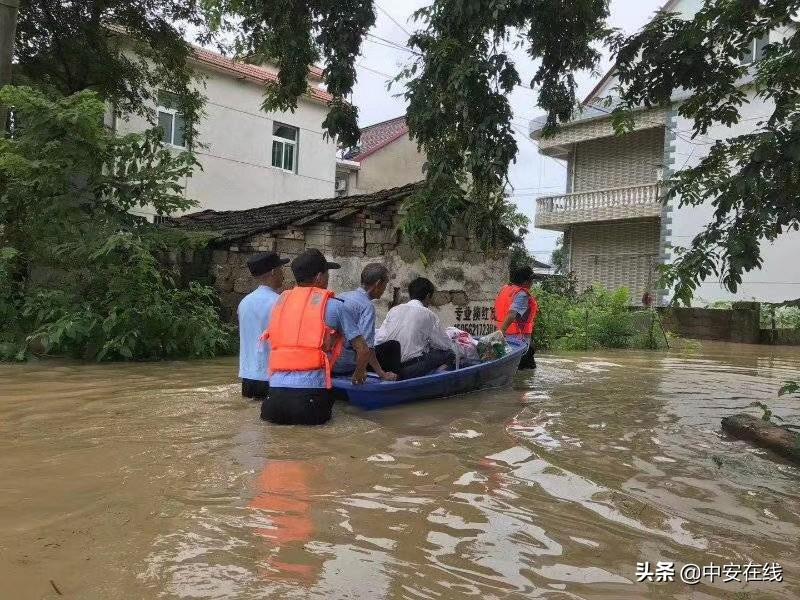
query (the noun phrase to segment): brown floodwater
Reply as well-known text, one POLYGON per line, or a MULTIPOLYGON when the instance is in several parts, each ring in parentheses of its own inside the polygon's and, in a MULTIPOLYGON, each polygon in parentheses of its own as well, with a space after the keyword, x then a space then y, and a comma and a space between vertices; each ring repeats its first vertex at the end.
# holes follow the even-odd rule
POLYGON ((768 401, 778 415, 800 421, 800 401, 775 398, 781 382, 800 372, 798 349, 708 344, 704 348, 666 353, 618 352, 540 357, 538 373, 519 373, 513 388, 372 412, 337 404, 333 421, 321 428, 278 427, 259 422, 257 405, 240 397, 233 359, 176 363, 93 365, 49 361, 0 367, 0 599, 267 598, 443 599, 468 598, 800 598, 800 469, 720 433, 719 420, 757 400, 768 401), (636 563, 645 561, 705 565, 781 563, 784 582, 636 583, 636 563))

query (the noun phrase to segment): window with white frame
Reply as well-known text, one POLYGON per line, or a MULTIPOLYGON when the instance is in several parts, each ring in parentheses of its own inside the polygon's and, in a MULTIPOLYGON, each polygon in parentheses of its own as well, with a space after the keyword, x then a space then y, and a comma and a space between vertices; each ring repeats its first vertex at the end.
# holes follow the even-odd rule
POLYGON ((297 172, 297 147, 299 132, 298 128, 276 122, 273 125, 272 156, 272 166, 294 173, 297 172))
POLYGON ((162 131, 162 142, 169 145, 182 148, 186 148, 186 137, 185 133, 186 125, 183 114, 179 110, 178 96, 172 93, 166 92, 159 92, 158 99, 158 124, 162 131))
POLYGON ((752 64, 756 61, 761 59, 763 55, 764 49, 768 42, 768 36, 766 35, 760 38, 755 38, 750 41, 748 50, 739 58, 739 64, 744 65, 752 64))

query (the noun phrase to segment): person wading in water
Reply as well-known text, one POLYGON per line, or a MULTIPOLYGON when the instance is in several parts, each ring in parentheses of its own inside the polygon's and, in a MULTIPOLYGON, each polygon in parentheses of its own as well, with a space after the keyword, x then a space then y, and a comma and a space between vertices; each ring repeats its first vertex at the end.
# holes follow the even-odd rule
POLYGON ((237 310, 239 325, 240 344, 239 357, 239 376, 242 382, 242 396, 254 399, 262 399, 267 397, 269 392, 268 370, 269 356, 269 346, 259 339, 269 323, 271 314, 284 280, 283 267, 290 260, 282 258, 274 252, 252 256, 247 262, 248 269, 259 286, 241 300, 237 310))
MULTIPOLYGON (((270 343, 270 394, 262 403, 261 418, 276 424, 320 425, 330 420, 334 398, 331 392, 331 373, 346 340, 352 341, 359 335, 344 308, 344 303, 327 290, 329 279, 328 270, 341 268, 339 264, 327 261, 319 250, 310 249, 297 256, 290 265, 298 286, 283 293, 276 302, 267 330, 261 338, 270 343)), ((369 350, 365 345, 357 344, 355 350, 361 360, 367 360, 359 354, 369 350)))
POLYGON ((539 308, 536 298, 531 294, 530 289, 534 280, 533 270, 528 266, 512 269, 510 276, 510 284, 503 287, 496 298, 495 305, 496 326, 504 335, 511 340, 527 344, 528 350, 520 362, 520 369, 532 369, 536 368, 534 343, 532 339, 539 308))

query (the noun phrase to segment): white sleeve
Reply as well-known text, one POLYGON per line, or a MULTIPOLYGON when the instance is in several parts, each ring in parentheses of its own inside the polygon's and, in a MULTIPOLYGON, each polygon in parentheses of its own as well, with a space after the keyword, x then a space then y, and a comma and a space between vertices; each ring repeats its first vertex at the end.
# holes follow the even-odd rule
POLYGON ((432 348, 444 350, 453 350, 453 344, 443 327, 441 325, 439 318, 431 310, 431 328, 429 340, 432 348))
POLYGON ((390 326, 396 313, 393 308, 389 310, 383 322, 380 327, 376 329, 375 336, 375 345, 381 344, 388 340, 390 326))

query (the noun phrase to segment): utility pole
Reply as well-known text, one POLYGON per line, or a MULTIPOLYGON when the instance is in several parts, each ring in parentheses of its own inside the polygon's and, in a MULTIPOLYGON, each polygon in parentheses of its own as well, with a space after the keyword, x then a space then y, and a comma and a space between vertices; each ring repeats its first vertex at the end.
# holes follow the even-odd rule
MULTIPOLYGON (((12 64, 19 0, 0 0, 0 88, 11 83, 11 78, 12 64)), ((4 135, 7 123, 8 108, 0 105, 0 130, 4 135)))

